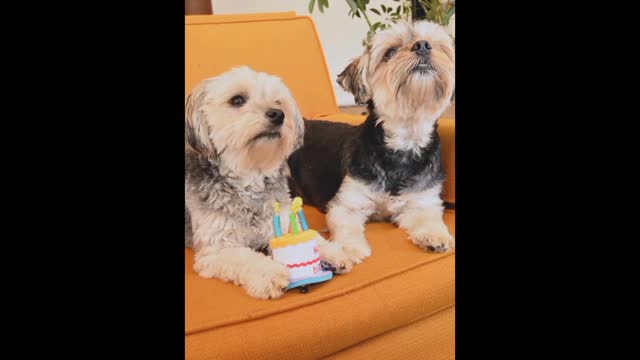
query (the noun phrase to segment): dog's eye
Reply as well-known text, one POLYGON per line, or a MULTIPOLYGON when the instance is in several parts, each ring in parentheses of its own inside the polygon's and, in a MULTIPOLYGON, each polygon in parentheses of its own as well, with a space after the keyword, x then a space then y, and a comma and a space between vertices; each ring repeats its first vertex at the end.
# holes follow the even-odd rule
POLYGON ((397 51, 397 48, 389 48, 384 55, 384 59, 387 60, 391 58, 397 51))
POLYGON ((237 96, 232 97, 229 101, 230 104, 235 107, 239 107, 243 105, 246 101, 245 97, 244 97, 240 95, 235 95, 237 96))

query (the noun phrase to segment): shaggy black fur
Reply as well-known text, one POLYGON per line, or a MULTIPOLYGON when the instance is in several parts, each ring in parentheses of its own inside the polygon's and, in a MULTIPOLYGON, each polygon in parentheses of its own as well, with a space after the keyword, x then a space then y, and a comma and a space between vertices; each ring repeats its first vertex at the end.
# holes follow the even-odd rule
POLYGON ((301 196, 305 203, 313 205, 326 212, 326 205, 336 194, 346 174, 372 185, 377 190, 396 195, 401 193, 422 191, 441 184, 445 178, 440 152, 440 140, 437 130, 437 123, 432 131, 432 141, 417 153, 410 151, 395 151, 387 148, 384 142, 385 134, 382 124, 376 126, 377 115, 372 100, 368 104, 370 114, 364 122, 358 126, 319 120, 305 120, 304 146, 292 154, 288 161, 291 171, 289 185, 293 196, 301 196))

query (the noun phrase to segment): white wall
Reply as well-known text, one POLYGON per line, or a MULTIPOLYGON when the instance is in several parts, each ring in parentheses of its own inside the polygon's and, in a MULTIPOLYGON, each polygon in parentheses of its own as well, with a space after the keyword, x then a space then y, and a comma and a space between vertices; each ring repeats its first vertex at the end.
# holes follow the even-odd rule
MULTIPOLYGON (((320 13, 316 7, 311 15, 317 28, 329 68, 330 74, 333 82, 338 104, 342 106, 355 104, 352 95, 342 90, 335 82, 337 75, 349 64, 350 60, 360 55, 364 51, 361 43, 369 29, 363 18, 351 18, 348 14, 349 8, 345 0, 331 0, 329 8, 320 13)), ((301 15, 308 15, 308 0, 212 0, 214 14, 223 14, 293 11, 301 15)), ((370 5, 379 9, 379 4, 391 5, 395 4, 394 9, 398 3, 388 0, 372 0, 370 5)))

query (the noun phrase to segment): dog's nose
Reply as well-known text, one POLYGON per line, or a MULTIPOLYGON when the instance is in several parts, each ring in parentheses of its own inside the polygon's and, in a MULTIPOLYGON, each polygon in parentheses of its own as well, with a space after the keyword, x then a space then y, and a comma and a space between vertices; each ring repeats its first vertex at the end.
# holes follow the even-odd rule
POLYGON ((431 50, 431 45, 426 41, 418 41, 412 46, 411 51, 413 52, 417 52, 418 54, 425 55, 431 50))
POLYGON ((275 125, 281 125, 284 121, 285 116, 282 110, 276 109, 271 109, 266 112, 266 115, 270 122, 275 125))

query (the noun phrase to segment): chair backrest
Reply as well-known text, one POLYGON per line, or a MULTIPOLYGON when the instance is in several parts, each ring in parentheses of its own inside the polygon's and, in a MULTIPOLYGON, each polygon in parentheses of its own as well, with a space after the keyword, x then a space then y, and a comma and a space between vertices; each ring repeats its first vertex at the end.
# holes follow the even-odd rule
POLYGON ((337 113, 338 108, 323 50, 312 19, 307 16, 298 16, 293 12, 279 13, 228 15, 195 15, 185 16, 185 95, 200 81, 241 65, 247 65, 255 70, 279 76, 290 89, 297 102, 303 116, 308 118, 337 113))

